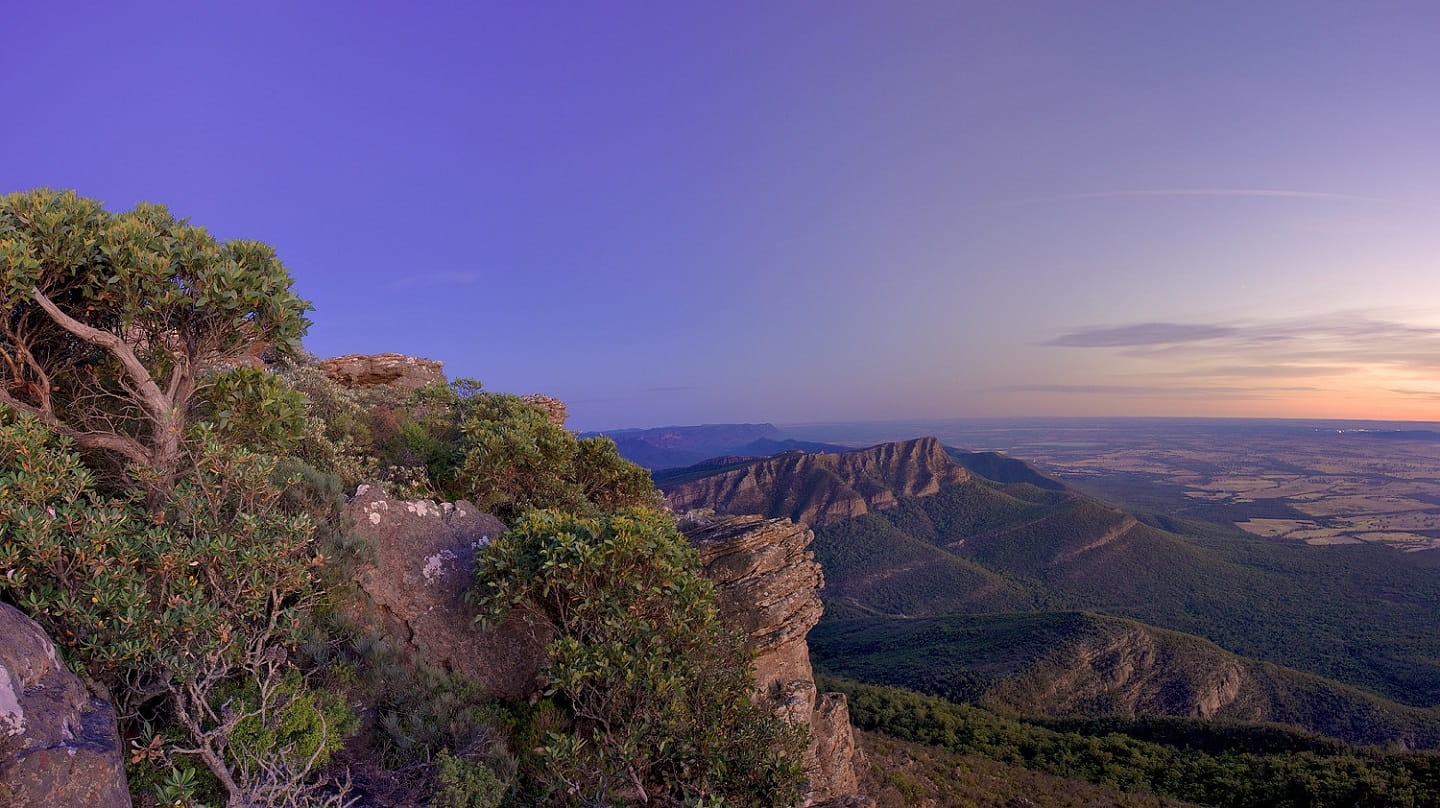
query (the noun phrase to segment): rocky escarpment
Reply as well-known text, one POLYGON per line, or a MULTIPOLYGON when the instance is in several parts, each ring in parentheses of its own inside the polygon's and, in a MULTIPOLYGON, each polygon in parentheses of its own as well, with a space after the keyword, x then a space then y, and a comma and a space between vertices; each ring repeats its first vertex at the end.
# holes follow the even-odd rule
POLYGON ((361 596, 347 608, 355 622, 387 637, 416 662, 451 670, 485 687, 487 691, 503 698, 525 698, 536 690, 536 675, 546 661, 547 636, 536 636, 519 616, 494 628, 482 628, 473 622, 477 612, 464 601, 464 592, 473 584, 472 569, 476 549, 506 530, 504 523, 467 502, 445 503, 388 499, 377 486, 361 486, 347 507, 359 539, 373 549, 373 556, 357 568, 354 578, 361 596))
POLYGON ((822 609, 817 590, 824 584, 820 568, 807 548, 814 535, 804 525, 781 519, 743 516, 726 518, 700 518, 682 524, 682 529, 700 554, 706 575, 715 582, 722 618, 744 630, 755 656, 756 686, 761 697, 770 701, 789 721, 810 727, 810 742, 805 763, 809 779, 809 799, 816 801, 846 800, 846 806, 866 803, 853 797, 858 790, 858 772, 862 764, 843 694, 817 694, 805 636, 819 620, 822 609))
MULTIPOLYGON (((462 596, 471 583, 475 550, 504 531, 504 524, 467 502, 441 503, 389 499, 377 487, 362 486, 347 507, 358 538, 373 548, 373 557, 358 568, 354 577, 361 595, 347 610, 358 623, 388 637, 417 662, 448 668, 503 698, 525 698, 537 692, 537 677, 547 660, 548 636, 537 636, 520 616, 492 630, 474 624, 475 613, 462 596)), ((722 619, 744 631, 755 656, 757 689, 787 720, 809 726, 812 736, 806 759, 811 799, 819 802, 856 793, 859 758, 843 694, 816 694, 806 637, 822 613, 817 591, 823 584, 820 568, 807 548, 814 535, 804 525, 752 516, 693 521, 685 526, 686 535, 699 550, 706 575, 715 582, 722 619)))
POLYGON ((336 382, 347 387, 368 387, 386 385, 402 389, 413 389, 434 383, 446 382, 442 362, 395 353, 382 353, 373 355, 353 354, 324 360, 318 364, 320 369, 336 382))
POLYGON ((39 625, 9 605, 0 604, 0 805, 57 808, 129 808, 131 802, 125 779, 123 750, 113 709, 107 702, 91 697, 82 683, 57 657, 56 649, 39 625))
POLYGON ((681 512, 706 508, 722 514, 762 514, 773 517, 787 517, 813 526, 829 524, 895 506, 901 498, 933 495, 944 485, 970 479, 970 473, 952 461, 936 438, 930 437, 837 453, 792 452, 693 479, 680 475, 656 478, 672 507, 681 512))

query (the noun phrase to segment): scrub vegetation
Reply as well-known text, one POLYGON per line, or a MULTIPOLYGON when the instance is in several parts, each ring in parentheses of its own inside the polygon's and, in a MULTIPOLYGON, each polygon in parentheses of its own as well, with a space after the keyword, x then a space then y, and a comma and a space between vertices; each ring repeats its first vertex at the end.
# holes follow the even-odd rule
POLYGON ((157 205, 114 214, 75 194, 40 191, 0 197, 0 569, 0 594, 43 625, 90 687, 118 706, 137 806, 297 808, 350 805, 358 796, 347 772, 393 784, 400 798, 443 806, 548 805, 779 805, 798 798, 800 735, 751 703, 748 657, 738 639, 722 630, 696 557, 658 506, 647 472, 620 458, 608 438, 576 439, 535 406, 468 381, 412 391, 345 389, 329 381, 297 351, 307 308, 271 249, 256 242, 221 242, 157 205), (377 478, 401 496, 466 497, 516 526, 482 551, 476 601, 494 614, 525 604, 554 623, 546 692, 536 703, 504 703, 447 674, 400 664, 386 644, 346 626, 335 607, 348 593, 347 570, 364 553, 340 517, 344 493, 377 478))

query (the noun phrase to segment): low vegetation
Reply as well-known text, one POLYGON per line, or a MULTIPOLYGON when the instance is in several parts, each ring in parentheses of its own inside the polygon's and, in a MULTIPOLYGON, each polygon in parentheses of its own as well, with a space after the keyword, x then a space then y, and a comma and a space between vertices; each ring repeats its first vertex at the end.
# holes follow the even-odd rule
POLYGON ((1034 612, 1014 614, 958 615, 917 619, 872 617, 822 623, 809 637, 816 666, 834 674, 876 684, 886 684, 1026 717, 1206 715, 1219 719, 1263 720, 1297 726, 1350 743, 1365 745, 1402 744, 1410 748, 1440 749, 1440 711, 1398 704, 1363 690, 1292 670, 1235 656, 1201 638, 1159 629, 1131 620, 1079 612, 1034 612))
POLYGON ((1128 792, 1144 791, 1186 802, 1230 808, 1353 808, 1357 806, 1408 806, 1418 808, 1440 805, 1440 754, 1338 748, 1320 740, 1264 728, 1229 725, 1219 729, 1200 722, 1170 724, 1163 732, 1141 724, 1135 733, 1152 741, 1126 734, 1127 725, 1113 722, 1069 725, 1064 732, 896 688, 865 685, 846 680, 822 678, 818 685, 848 694, 852 719, 860 728, 903 740, 1068 779, 1082 780, 1128 792))

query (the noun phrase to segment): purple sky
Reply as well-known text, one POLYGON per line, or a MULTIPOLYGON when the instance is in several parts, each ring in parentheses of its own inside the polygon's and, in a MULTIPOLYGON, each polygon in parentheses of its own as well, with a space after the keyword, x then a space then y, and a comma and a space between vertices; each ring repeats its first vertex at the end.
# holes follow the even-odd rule
POLYGON ((273 243, 316 308, 307 348, 320 355, 391 350, 443 359, 451 376, 477 376, 491 389, 550 393, 569 401, 573 427, 1001 415, 1265 415, 1433 419, 1440 405, 1440 8, 1434 2, 769 2, 746 3, 9 3, 0 26, 0 191, 63 186, 122 210, 141 200, 163 202, 219 235, 273 243))

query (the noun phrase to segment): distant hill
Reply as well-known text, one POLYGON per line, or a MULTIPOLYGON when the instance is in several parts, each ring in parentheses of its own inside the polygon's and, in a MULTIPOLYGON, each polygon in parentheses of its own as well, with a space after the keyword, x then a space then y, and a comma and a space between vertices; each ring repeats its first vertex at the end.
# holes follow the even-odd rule
POLYGON ((774 440, 780 432, 773 424, 748 424, 711 424, 691 426, 675 426, 645 429, 629 429, 583 433, 580 437, 605 436, 614 440, 621 455, 635 463, 650 469, 666 469, 691 465, 706 459, 722 455, 742 455, 759 453, 741 448, 762 440, 774 440))
POLYGON ((1174 716, 1288 724, 1355 744, 1440 748, 1440 711, 1406 706, 1321 677, 1235 655, 1203 639, 1130 620, 1079 612, 1039 613, 950 616, 923 619, 869 618, 822 623, 809 638, 816 665, 830 673, 869 682, 891 685, 976 704, 1001 713, 1056 718, 1083 716, 1174 716))
POLYGON ((993 481, 1004 483, 1024 483, 1048 490, 1064 490, 1064 484, 1039 472, 1032 466, 1022 461, 1008 457, 998 452, 972 452, 946 447, 945 452, 961 466, 974 473, 993 481))

